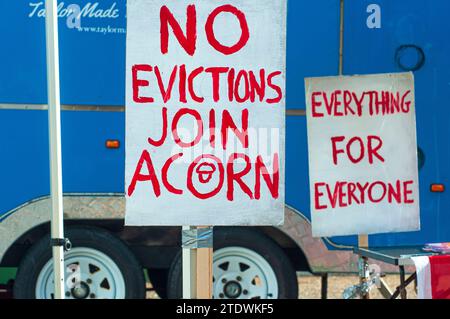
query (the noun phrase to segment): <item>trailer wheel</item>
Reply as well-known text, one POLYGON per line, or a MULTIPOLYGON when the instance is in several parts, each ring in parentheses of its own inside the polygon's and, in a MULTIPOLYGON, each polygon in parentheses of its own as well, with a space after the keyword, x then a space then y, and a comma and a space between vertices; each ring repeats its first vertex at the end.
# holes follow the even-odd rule
MULTIPOLYGON (((66 236, 72 241, 72 249, 65 253, 66 277, 65 294, 67 299, 140 299, 145 298, 145 280, 142 268, 133 254, 123 242, 105 230, 96 227, 70 227, 66 232, 66 236)), ((14 297, 20 299, 54 299, 52 252, 50 246, 50 239, 45 237, 32 246, 23 259, 19 267, 14 287, 14 297)))
MULTIPOLYGON (((213 281, 213 298, 218 299, 294 299, 298 298, 298 286, 296 273, 290 261, 281 248, 265 235, 253 230, 241 228, 220 228, 214 231, 213 281)), ((181 253, 179 253, 173 262, 169 272, 168 285, 168 296, 172 299, 182 298, 182 266, 181 253)))

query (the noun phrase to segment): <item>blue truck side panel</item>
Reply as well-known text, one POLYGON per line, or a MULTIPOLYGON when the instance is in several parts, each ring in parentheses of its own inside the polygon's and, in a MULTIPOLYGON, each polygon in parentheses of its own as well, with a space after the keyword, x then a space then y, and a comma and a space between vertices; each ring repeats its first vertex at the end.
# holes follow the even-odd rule
POLYGON ((334 0, 306 1, 289 0, 288 5, 287 34, 287 80, 286 87, 287 109, 305 109, 304 78, 311 76, 321 76, 336 75, 338 72, 339 60, 339 28, 340 14, 339 1, 334 0))
POLYGON ((47 113, 40 111, 30 111, 2 110, 0 113, 0 128, 2 133, 0 134, 1 156, 0 155, 1 178, 2 182, 0 208, 3 213, 35 198, 49 194, 49 171, 48 142, 47 113))
MULTIPOLYGON (((62 115, 62 149, 64 185, 64 193, 123 193, 124 169, 124 147, 117 150, 107 149, 104 142, 108 139, 118 139, 123 145, 124 131, 124 114, 120 112, 99 112, 65 111, 62 115)), ((0 160, 2 182, 0 208, 3 214, 30 200, 49 194, 49 169, 47 112, 41 111, 19 110, 0 110, 0 129, 7 134, 0 134, 1 155, 0 160)))
MULTIPOLYGON (((101 0, 98 7, 105 10, 114 6, 120 13, 119 18, 82 18, 81 30, 67 28, 67 18, 59 18, 61 88, 61 96, 63 104, 77 104, 123 106, 124 102, 125 48, 126 31, 125 7, 126 1, 101 0)), ((0 10, 6 14, 0 21, 0 34, 4 45, 0 51, 1 70, 0 81, 0 99, 2 103, 32 103, 47 104, 46 79, 45 34, 45 25, 44 18, 39 16, 39 12, 44 6, 44 1, 15 0, 0 2, 0 10), (31 6, 30 3, 40 4, 39 7, 31 6)), ((58 2, 65 8, 72 3, 79 4, 81 8, 89 2, 79 0, 67 2, 62 0, 58 2)))
MULTIPOLYGON (((382 9, 382 29, 370 29, 366 27, 367 7, 372 1, 358 0, 345 0, 345 19, 344 72, 350 74, 393 72, 401 71, 394 59, 396 48, 402 44, 415 44, 423 48, 426 58, 425 66, 415 73, 419 146, 425 154, 425 163, 420 172, 422 223, 422 232, 370 236, 371 245, 419 244, 428 241, 448 240, 450 220, 448 195, 429 193, 429 185, 434 182, 447 183, 449 174, 448 117, 445 109, 450 93, 448 76, 450 69, 446 57, 450 52, 450 44, 443 37, 449 34, 450 24, 445 21, 445 14, 450 8, 450 2, 442 0, 378 1, 382 9)), ((62 104, 124 106, 125 44, 125 1, 102 0, 97 6, 103 9, 113 8, 118 10, 118 18, 82 18, 82 31, 67 28, 65 17, 60 19, 61 73, 62 104)), ((64 193, 122 193, 124 189, 124 149, 109 150, 104 147, 106 139, 119 139, 124 146, 124 112, 64 111, 62 117, 64 193)), ((1 187, 0 216, 21 204, 49 193, 47 111, 0 110, 0 173, 3 183, 1 187)), ((338 73, 339 51, 339 0, 302 1, 290 0, 288 6, 287 109, 305 109, 303 77, 333 75, 338 73)), ((0 103, 25 104, 46 104, 45 49, 44 19, 37 17, 29 1, 16 0, 0 2, 0 11, 9 13, 0 23, 0 30, 5 46, 0 52, 0 103)), ((302 116, 288 116, 286 144, 286 202, 309 217, 309 196, 306 118, 302 116)), ((355 245, 356 236, 333 237, 335 243, 355 245)), ((73 0, 83 8, 87 1, 73 0)), ((403 58, 414 60, 414 54, 403 58)), ((69 4, 61 2, 64 9, 69 4)))
MULTIPOLYGON (((382 26, 378 29, 369 29, 366 24, 367 16, 366 7, 374 1, 365 0, 363 1, 347 1, 345 13, 345 21, 344 70, 345 74, 355 74, 397 72, 402 71, 396 59, 396 50, 403 45, 416 45, 424 51, 425 59, 424 66, 415 72, 415 88, 418 146, 423 151, 425 159, 424 164, 419 171, 421 214, 421 232, 370 236, 370 245, 393 245, 397 243, 422 243, 430 241, 448 241, 450 236, 450 197, 446 194, 430 193, 431 183, 442 183, 448 185, 450 173, 450 151, 449 147, 450 119, 448 111, 450 96, 450 61, 448 57, 450 53, 450 43, 447 39, 450 32, 450 24, 447 19, 450 8, 450 2, 443 0, 425 1, 421 0, 395 1, 384 0, 375 2, 381 7, 382 26)), ((419 57, 416 49, 407 49, 400 56, 400 63, 405 66, 414 66, 419 57)))

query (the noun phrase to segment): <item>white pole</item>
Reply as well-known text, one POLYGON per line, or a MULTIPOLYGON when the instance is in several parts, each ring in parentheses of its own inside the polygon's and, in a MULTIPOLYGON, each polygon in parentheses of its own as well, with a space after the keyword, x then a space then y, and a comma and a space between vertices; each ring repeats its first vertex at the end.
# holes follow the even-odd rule
MULTIPOLYGON (((47 64, 48 115, 50 155, 51 200, 52 204, 51 227, 51 239, 64 239, 63 220, 62 174, 61 152, 60 103, 59 63, 58 32, 57 0, 46 0, 46 42, 47 64)), ((54 266, 55 299, 64 299, 65 295, 64 276, 64 247, 60 245, 52 247, 54 266)))

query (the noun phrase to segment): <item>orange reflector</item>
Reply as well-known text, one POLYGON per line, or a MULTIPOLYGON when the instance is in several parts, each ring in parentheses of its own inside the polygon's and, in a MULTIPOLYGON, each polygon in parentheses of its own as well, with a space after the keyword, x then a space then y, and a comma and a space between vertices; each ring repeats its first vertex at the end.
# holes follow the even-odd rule
POLYGON ((106 143, 106 147, 110 149, 118 149, 120 146, 120 141, 118 140, 107 140, 106 143))
POLYGON ((442 184, 431 184, 431 192, 444 192, 445 188, 446 187, 442 184))

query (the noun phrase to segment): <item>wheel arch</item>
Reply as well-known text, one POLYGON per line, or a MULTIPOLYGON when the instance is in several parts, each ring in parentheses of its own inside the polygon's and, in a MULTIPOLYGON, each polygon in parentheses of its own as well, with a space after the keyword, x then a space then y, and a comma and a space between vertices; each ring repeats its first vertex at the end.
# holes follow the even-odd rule
POLYGON ((262 227, 258 230, 271 239, 284 251, 286 255, 290 260, 293 266, 296 271, 304 271, 313 272, 310 266, 306 255, 302 248, 289 236, 284 232, 280 229, 275 227, 262 227))
MULTIPOLYGON (((42 235, 50 230, 50 220, 51 202, 49 196, 44 196, 29 201, 5 214, 0 218, 0 266, 6 265, 6 255, 11 256, 11 252, 16 250, 20 254, 17 244, 25 244, 21 247, 21 251, 27 248, 27 243, 25 239, 32 240, 35 236, 42 235)), ((93 220, 106 218, 119 220, 124 218, 124 202, 123 197, 118 194, 89 194, 77 195, 65 194, 64 199, 64 218, 66 221, 77 220, 93 220)))

